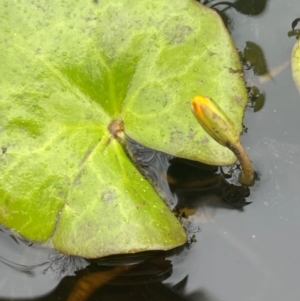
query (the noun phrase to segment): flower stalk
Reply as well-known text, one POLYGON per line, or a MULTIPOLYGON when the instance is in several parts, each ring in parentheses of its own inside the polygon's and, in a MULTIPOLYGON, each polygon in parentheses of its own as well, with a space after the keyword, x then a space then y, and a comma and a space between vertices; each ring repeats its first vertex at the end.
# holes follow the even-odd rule
POLYGON ((192 100, 192 110, 195 116, 205 131, 216 141, 220 144, 230 149, 235 155, 238 159, 240 163, 242 171, 239 180, 242 184, 248 186, 253 185, 254 181, 254 171, 250 160, 248 155, 245 150, 240 141, 239 134, 235 128, 232 122, 226 114, 211 98, 205 96, 201 96, 197 95, 192 100))

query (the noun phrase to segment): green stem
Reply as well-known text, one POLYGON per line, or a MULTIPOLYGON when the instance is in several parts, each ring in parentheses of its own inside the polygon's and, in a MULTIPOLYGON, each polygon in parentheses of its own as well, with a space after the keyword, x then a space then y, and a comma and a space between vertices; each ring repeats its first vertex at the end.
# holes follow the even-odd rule
POLYGON ((254 172, 252 164, 249 157, 239 140, 235 145, 227 145, 227 146, 230 150, 234 152, 239 161, 241 166, 242 172, 239 179, 240 182, 245 185, 250 186, 254 184, 254 172))

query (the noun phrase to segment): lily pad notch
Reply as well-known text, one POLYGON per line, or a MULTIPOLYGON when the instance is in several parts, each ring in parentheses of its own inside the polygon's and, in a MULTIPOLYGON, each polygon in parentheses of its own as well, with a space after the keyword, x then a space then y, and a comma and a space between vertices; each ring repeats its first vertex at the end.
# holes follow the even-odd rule
POLYGON ((118 119, 114 120, 112 120, 108 126, 108 129, 110 133, 112 136, 120 141, 124 141, 125 140, 120 138, 124 136, 124 124, 122 120, 118 119))

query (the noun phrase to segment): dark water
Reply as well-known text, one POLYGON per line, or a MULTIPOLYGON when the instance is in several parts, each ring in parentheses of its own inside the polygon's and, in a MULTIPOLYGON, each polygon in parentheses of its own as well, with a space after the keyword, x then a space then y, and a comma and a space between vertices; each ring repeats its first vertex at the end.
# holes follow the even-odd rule
MULTIPOLYGON (((179 215, 188 217, 189 244, 173 253, 158 253, 126 258, 110 258, 109 262, 91 263, 79 258, 67 257, 17 238, 4 228, 0 228, 0 300, 138 300, 265 301, 299 300, 300 292, 299 280, 300 276, 300 198, 298 190, 300 177, 300 148, 299 129, 300 97, 292 79, 290 65, 290 54, 296 39, 288 36, 293 20, 300 17, 298 0, 283 1, 279 0, 265 1, 238 1, 235 8, 219 4, 215 1, 208 3, 224 13, 233 38, 244 59, 246 83, 248 87, 258 87, 253 93, 254 108, 247 108, 244 123, 248 129, 242 139, 256 168, 262 175, 247 198, 247 191, 230 190, 219 169, 200 169, 177 160, 157 154, 152 155, 141 149, 150 173, 155 180, 159 179, 161 189, 171 202, 179 202, 179 215), (272 76, 262 76, 267 70, 272 76), (245 202, 253 202, 241 209, 245 202)), ((236 172, 228 181, 236 183, 236 172)))

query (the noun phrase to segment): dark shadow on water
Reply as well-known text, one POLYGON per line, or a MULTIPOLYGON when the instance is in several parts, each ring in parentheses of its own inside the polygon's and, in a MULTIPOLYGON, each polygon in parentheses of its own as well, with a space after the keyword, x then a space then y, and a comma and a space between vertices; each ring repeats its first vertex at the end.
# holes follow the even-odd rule
POLYGON ((213 166, 206 165, 201 163, 176 158, 171 161, 172 163, 167 171, 169 185, 172 192, 176 195, 178 200, 177 207, 187 206, 192 207, 196 207, 200 205, 204 202, 209 206, 217 208, 242 209, 243 206, 250 204, 244 199, 250 195, 250 191, 248 187, 237 185, 229 182, 233 176, 239 173, 240 171, 238 166, 233 167, 225 174, 224 169, 213 166), (209 198, 206 196, 215 196, 215 198, 209 198))
POLYGON ((258 15, 263 13, 267 5, 268 1, 269 0, 237 0, 232 2, 228 1, 204 0, 200 0, 198 2, 203 3, 201 4, 206 5, 213 9, 217 8, 218 12, 223 12, 229 8, 233 8, 240 13, 246 15, 258 15), (222 9, 218 9, 221 5, 222 9))
POLYGON ((237 178, 240 171, 238 165, 229 168, 221 168, 214 166, 207 165, 202 163, 178 158, 164 153, 158 152, 140 145, 127 136, 127 151, 134 162, 138 166, 140 170, 150 181, 161 196, 172 208, 179 207, 188 202, 189 206, 193 205, 200 204, 202 199, 209 195, 217 195, 218 201, 211 202, 211 206, 218 208, 236 208, 240 209, 244 206, 250 204, 244 199, 250 195, 250 191, 248 187, 240 186, 235 179, 237 178))
MULTIPOLYGON (((175 252, 152 252, 141 254, 137 254, 130 256, 114 256, 102 260, 98 262, 92 262, 88 267, 83 270, 76 272, 76 277, 72 277, 68 276, 63 279, 55 290, 46 296, 31 300, 42 301, 55 300, 78 301, 95 301, 99 300, 104 301, 108 300, 121 301, 127 300, 136 301, 148 301, 152 300, 163 301, 212 301, 217 299, 212 299, 207 292, 200 290, 187 293, 185 289, 188 282, 188 275, 174 285, 168 285, 161 282, 165 280, 172 274, 172 262, 165 257, 175 252), (106 265, 110 262, 119 264, 122 262, 126 264, 115 266, 106 265), (137 260, 141 262, 134 264, 127 264, 133 258, 133 263, 137 260), (101 265, 100 262, 105 263, 105 265, 101 265)), ((0 301, 7 301, 11 299, 0 299, 0 301)))

